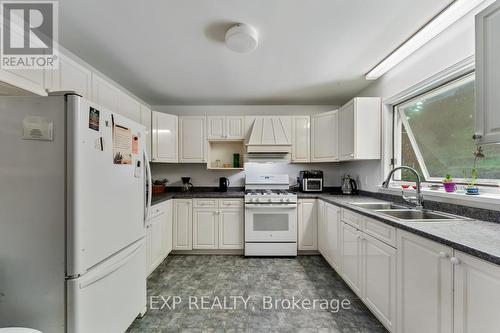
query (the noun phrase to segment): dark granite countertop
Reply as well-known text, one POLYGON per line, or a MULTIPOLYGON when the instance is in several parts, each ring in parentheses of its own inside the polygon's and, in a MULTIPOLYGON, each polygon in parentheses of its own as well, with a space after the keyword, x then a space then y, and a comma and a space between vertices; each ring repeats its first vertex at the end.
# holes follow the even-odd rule
MULTIPOLYGON (((388 202, 371 197, 362 195, 354 196, 346 196, 338 194, 318 193, 298 193, 298 199, 304 199, 309 198, 313 199, 317 198, 340 207, 347 208, 365 216, 375 219, 384 223, 435 241, 463 252, 485 260, 495 264, 500 265, 500 223, 487 222, 472 219, 434 222, 411 222, 403 221, 383 215, 379 213, 352 205, 352 203, 369 202, 388 202)), ((153 196, 153 205, 173 198, 244 198, 244 191, 212 192, 214 191, 194 191, 192 192, 168 192, 153 196)))
POLYGON ((203 198, 244 198, 244 191, 229 191, 225 192, 207 191, 189 191, 187 192, 166 192, 159 194, 154 194, 152 198, 152 205, 154 205, 170 199, 180 199, 203 198))

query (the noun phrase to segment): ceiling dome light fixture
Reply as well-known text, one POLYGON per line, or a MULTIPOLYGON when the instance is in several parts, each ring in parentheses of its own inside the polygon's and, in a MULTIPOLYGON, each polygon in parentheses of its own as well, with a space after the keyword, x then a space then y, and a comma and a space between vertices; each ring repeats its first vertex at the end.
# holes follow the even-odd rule
POLYGON ((233 26, 227 30, 225 37, 225 41, 228 48, 236 52, 241 53, 247 53, 252 51, 256 49, 258 44, 258 34, 256 30, 251 26, 244 24, 239 23, 233 26))

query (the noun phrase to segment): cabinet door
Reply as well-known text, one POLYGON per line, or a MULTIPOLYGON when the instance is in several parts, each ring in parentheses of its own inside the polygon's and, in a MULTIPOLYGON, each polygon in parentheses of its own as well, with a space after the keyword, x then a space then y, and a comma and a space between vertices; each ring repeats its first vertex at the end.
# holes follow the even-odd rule
POLYGON ((338 111, 336 110, 313 116, 311 122, 311 129, 312 133, 311 137, 311 162, 331 162, 339 160, 338 153, 338 111))
POLYGON ((46 79, 47 91, 74 91, 83 95, 86 99, 91 99, 91 71, 63 54, 60 54, 59 61, 59 69, 47 71, 46 79))
POLYGON ((188 199, 175 199, 173 205, 174 205, 173 210, 173 250, 192 250, 192 200, 188 199))
POLYGON ((173 226, 173 200, 168 200, 165 204, 165 216, 163 220, 164 222, 164 229, 163 233, 164 237, 164 244, 163 249, 164 257, 168 256, 168 255, 172 250, 172 244, 173 238, 172 240, 173 226))
POLYGON ((244 223, 244 218, 243 209, 242 208, 238 209, 224 209, 220 210, 219 229, 219 249, 243 249, 244 247, 243 243, 244 223))
POLYGON ((132 97, 124 92, 120 91, 118 99, 118 108, 116 112, 140 124, 141 118, 141 104, 136 100, 132 97))
POLYGON ((206 117, 202 116, 188 116, 184 117, 179 117, 180 137, 179 162, 184 163, 206 163, 206 154, 207 146, 205 122, 206 117))
POLYGON ((195 208, 193 211, 193 249, 218 249, 218 230, 219 212, 217 209, 213 209, 195 208))
POLYGON ((292 118, 292 147, 291 162, 310 162, 310 116, 296 116, 292 118))
POLYGON ((298 201, 298 250, 317 250, 317 208, 315 199, 303 199, 298 201))
POLYGON ((166 114, 160 112, 152 111, 152 149, 153 151, 151 160, 155 162, 178 163, 178 116, 166 114))
POLYGON ((364 302, 384 325, 393 333, 396 329, 396 269, 397 254, 396 249, 368 235, 363 235, 362 238, 362 274, 362 297, 364 302))
MULTIPOLYGON (((0 69, 0 81, 21 89, 43 96, 46 96, 47 94, 45 90, 44 74, 50 70, 44 70, 36 69, 38 70, 24 69, 0 69)), ((12 90, 17 94, 20 92, 14 88, 12 90)))
POLYGON ((325 241, 326 245, 327 260, 334 269, 340 274, 342 270, 341 243, 341 235, 340 212, 340 208, 331 204, 326 203, 324 216, 325 220, 325 241))
POLYGON ((225 133, 225 117, 223 116, 210 116, 208 117, 207 118, 207 137, 210 139, 224 139, 226 134, 225 133))
POLYGON ((150 160, 152 159, 152 137, 151 133, 152 123, 152 112, 150 108, 145 105, 141 105, 140 112, 140 122, 146 129, 146 136, 145 141, 146 147, 146 151, 150 160))
POLYGON ((397 234, 398 241, 397 276, 397 299, 398 315, 397 324, 398 328, 397 332, 404 333, 452 333, 453 282, 452 265, 449 259, 452 252, 451 248, 398 229, 397 234))
POLYGON ((361 260, 362 256, 361 241, 361 232, 348 224, 341 222, 342 258, 342 275, 345 281, 357 295, 361 297, 361 285, 362 269, 361 260))
POLYGON ((499 331, 500 323, 499 308, 500 310, 500 266, 492 264, 465 254, 456 250, 454 256, 459 261, 455 261, 454 282, 454 333, 473 333, 477 332, 486 333, 495 333, 499 331))
POLYGON ((476 16, 476 112, 476 135, 480 136, 479 143, 496 143, 500 142, 500 114, 499 110, 500 100, 500 94, 498 94, 498 88, 500 85, 500 66, 498 66, 498 60, 500 57, 500 44, 498 41, 500 37, 500 2, 497 1, 476 16))
POLYGON ((152 237, 151 226, 149 222, 146 225, 145 246, 146 244, 146 271, 148 276, 153 272, 154 268, 153 269, 152 254, 152 241, 153 243, 152 237))
POLYGON ((324 258, 326 255, 326 231, 325 220, 326 222, 325 215, 325 202, 321 200, 318 200, 317 203, 318 226, 318 250, 323 256, 324 258))
POLYGON ((161 214, 151 219, 150 219, 149 223, 151 227, 151 270, 153 270, 162 262, 164 258, 163 253, 164 255, 164 225, 163 221, 165 217, 165 214, 161 214))
POLYGON ((118 103, 121 93, 121 91, 110 83, 96 74, 92 72, 92 96, 91 100, 100 105, 108 109, 112 112, 118 113, 118 103))
POLYGON ((354 100, 352 100, 344 106, 339 110, 339 136, 340 156, 340 160, 349 160, 354 159, 355 155, 355 108, 354 100))
POLYGON ((244 139, 244 116, 227 116, 226 119, 226 129, 225 138, 228 139, 244 139))

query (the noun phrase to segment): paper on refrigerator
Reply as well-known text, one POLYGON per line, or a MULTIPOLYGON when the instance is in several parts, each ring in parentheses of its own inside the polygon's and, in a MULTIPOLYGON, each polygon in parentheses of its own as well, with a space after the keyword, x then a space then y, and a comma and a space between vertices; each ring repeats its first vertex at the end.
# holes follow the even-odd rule
POLYGON ((123 165, 132 165, 132 134, 130 129, 116 124, 113 127, 113 163, 123 165))

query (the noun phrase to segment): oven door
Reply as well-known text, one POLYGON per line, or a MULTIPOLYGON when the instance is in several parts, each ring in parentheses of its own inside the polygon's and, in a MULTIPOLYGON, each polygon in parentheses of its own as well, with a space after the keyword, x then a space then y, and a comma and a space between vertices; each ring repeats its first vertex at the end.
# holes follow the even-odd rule
POLYGON ((245 242, 297 242, 297 204, 245 204, 245 242))

